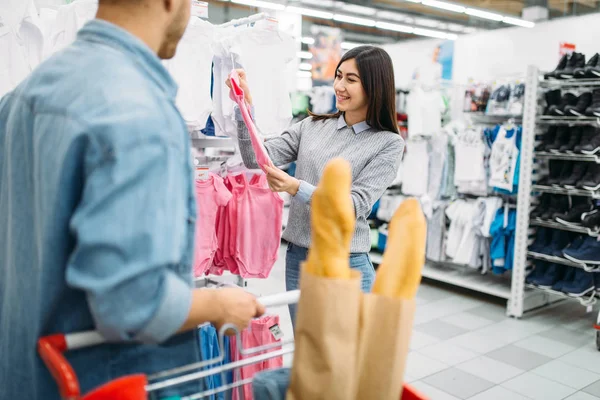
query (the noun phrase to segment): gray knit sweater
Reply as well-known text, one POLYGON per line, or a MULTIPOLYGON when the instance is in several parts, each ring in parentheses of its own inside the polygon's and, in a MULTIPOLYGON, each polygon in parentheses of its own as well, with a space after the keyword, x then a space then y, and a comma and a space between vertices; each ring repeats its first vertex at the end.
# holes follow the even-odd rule
MULTIPOLYGON (((274 164, 280 166, 296 161, 297 166, 295 176, 300 182, 299 192, 292 199, 287 227, 283 235, 284 239, 298 246, 308 248, 311 240, 310 217, 310 198, 315 187, 318 183, 328 161, 337 157, 345 158, 352 166, 352 187, 351 194, 357 219, 356 230, 352 241, 351 252, 356 253, 368 252, 371 247, 370 232, 367 219, 374 204, 395 179, 403 153, 404 141, 399 135, 388 131, 380 131, 371 128, 364 122, 348 127, 343 117, 316 122, 310 117, 290 127, 281 136, 265 140, 265 147, 274 164)), ((238 120, 238 135, 240 150, 245 166, 251 169, 258 168, 247 128, 244 123, 238 120)))

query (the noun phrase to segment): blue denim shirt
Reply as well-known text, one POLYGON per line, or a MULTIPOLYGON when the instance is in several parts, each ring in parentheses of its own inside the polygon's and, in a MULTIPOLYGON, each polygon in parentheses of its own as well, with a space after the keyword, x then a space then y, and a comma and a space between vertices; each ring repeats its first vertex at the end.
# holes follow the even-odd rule
POLYGON ((3 399, 58 399, 56 386, 36 352, 36 340, 45 335, 96 329, 113 342, 130 341, 130 344, 109 344, 67 353, 85 391, 121 375, 136 372, 150 373, 198 361, 196 332, 173 336, 186 318, 191 304, 194 223, 196 215, 189 141, 185 125, 175 105, 177 86, 158 58, 142 41, 108 22, 93 20, 81 30, 75 43, 40 66, 29 78, 0 101, 0 282, 0 391, 3 399))

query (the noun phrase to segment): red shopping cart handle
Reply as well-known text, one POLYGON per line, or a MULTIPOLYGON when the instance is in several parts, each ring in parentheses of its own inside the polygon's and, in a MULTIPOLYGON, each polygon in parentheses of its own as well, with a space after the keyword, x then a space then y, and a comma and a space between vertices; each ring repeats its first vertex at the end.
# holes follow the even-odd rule
POLYGON ((426 396, 422 394, 408 384, 404 384, 403 389, 400 400, 428 400, 430 399, 426 396))
POLYGON ((81 394, 78 380, 74 371, 66 359, 63 354, 67 349, 67 343, 64 334, 56 334, 39 339, 38 344, 38 352, 43 361, 58 385, 61 398, 67 400, 74 400, 79 399, 81 394))

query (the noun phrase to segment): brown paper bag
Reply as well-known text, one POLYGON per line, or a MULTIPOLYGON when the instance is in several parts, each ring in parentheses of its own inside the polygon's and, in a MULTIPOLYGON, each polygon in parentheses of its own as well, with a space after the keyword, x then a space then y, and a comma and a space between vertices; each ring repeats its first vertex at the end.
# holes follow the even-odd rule
POLYGON ((409 300, 389 297, 376 294, 364 294, 361 311, 359 347, 357 363, 359 383, 355 399, 360 400, 372 399, 383 400, 399 400, 401 395, 404 375, 415 310, 415 299, 409 300))
POLYGON ((361 301, 360 274, 353 270, 352 279, 341 279, 321 277, 309 273, 303 268, 300 284, 301 292, 298 308, 295 336, 295 351, 291 379, 286 398, 288 400, 349 400, 355 397, 357 384, 356 369, 356 359, 358 342, 360 307, 361 301))

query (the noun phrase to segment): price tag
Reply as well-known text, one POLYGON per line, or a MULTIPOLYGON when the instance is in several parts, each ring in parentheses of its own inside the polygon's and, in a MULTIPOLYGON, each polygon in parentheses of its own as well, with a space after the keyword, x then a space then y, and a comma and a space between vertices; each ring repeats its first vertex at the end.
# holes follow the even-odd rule
POLYGON ((195 172, 195 179, 198 180, 207 180, 209 177, 209 169, 206 167, 196 167, 195 172))
POLYGON ((192 10, 191 15, 197 17, 204 19, 208 19, 208 3, 206 2, 196 0, 192 0, 191 7, 192 5, 192 10))
POLYGON ((271 17, 267 17, 263 22, 262 20, 261 26, 270 31, 278 31, 279 27, 279 23, 277 18, 271 17))
POLYGON ((269 328, 275 340, 280 340, 284 335, 278 324, 275 324, 269 328))

